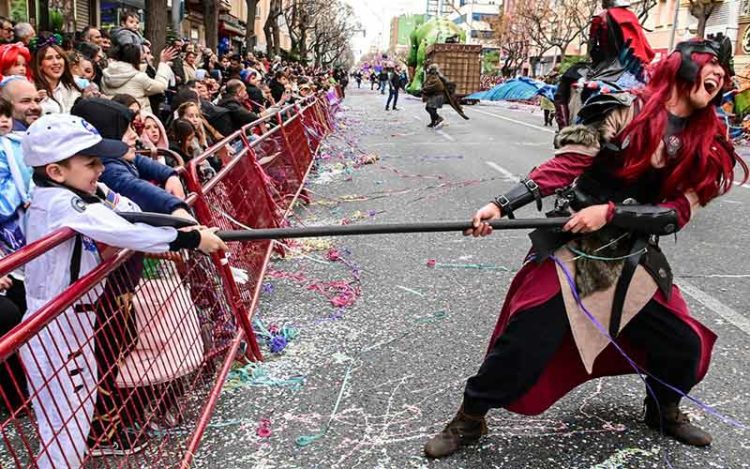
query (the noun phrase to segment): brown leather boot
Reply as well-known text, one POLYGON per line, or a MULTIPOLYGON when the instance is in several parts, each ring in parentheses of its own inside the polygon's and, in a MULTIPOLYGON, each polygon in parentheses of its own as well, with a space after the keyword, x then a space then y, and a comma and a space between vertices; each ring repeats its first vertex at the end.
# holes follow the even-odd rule
POLYGON ((442 458, 450 455, 454 453, 464 446, 472 444, 479 440, 481 436, 486 435, 488 431, 486 422, 484 416, 474 416, 464 413, 462 405, 457 414, 446 426, 441 432, 431 438, 424 446, 424 451, 426 456, 432 458, 442 458))
POLYGON ((655 402, 650 397, 645 399, 645 422, 649 428, 659 431, 663 431, 664 434, 673 438, 680 442, 688 445, 701 447, 710 445, 712 441, 712 436, 707 432, 692 424, 686 414, 679 410, 678 403, 660 403, 660 408, 658 408, 655 402), (661 411, 661 420, 660 418, 659 411, 661 411))

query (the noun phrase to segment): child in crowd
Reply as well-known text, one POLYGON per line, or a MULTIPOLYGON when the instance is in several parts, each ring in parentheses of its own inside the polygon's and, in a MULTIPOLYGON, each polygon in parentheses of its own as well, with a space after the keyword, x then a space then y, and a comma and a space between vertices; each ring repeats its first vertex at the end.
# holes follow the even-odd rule
POLYGON ((120 21, 120 25, 125 28, 135 33, 140 34, 140 18, 138 14, 131 10, 123 12, 120 21))
MULTIPOLYGON (((63 227, 74 229, 79 234, 26 264, 28 317, 58 296, 71 284, 94 269, 103 260, 96 243, 153 253, 197 248, 206 253, 227 249, 212 229, 202 228, 177 230, 170 227, 155 227, 127 221, 117 213, 140 211, 137 205, 97 182, 104 168, 99 158, 117 158, 127 154, 128 146, 121 141, 103 139, 92 125, 80 118, 63 113, 43 116, 30 126, 23 140, 24 157, 27 165, 34 168, 34 189, 28 215, 27 242, 34 242, 63 227)), ((98 371, 96 367, 94 344, 95 304, 86 304, 80 299, 30 340, 21 350, 41 440, 41 447, 36 463, 40 468, 77 467, 83 463, 97 394, 98 371)), ((132 454, 143 446, 142 442, 132 440, 125 431, 120 431, 88 452, 91 456, 132 454)), ((95 299, 104 289, 100 283, 88 294, 95 299)))
POLYGON ((196 144, 196 134, 195 129, 190 121, 183 119, 175 119, 170 126, 169 145, 169 149, 179 154, 185 162, 188 162, 200 154, 201 150, 196 144))
MULTIPOLYGON (((165 128, 159 119, 151 113, 143 113, 143 130, 140 135, 140 140, 145 148, 150 149, 169 149, 169 142, 165 128)), ((157 158, 160 162, 165 163, 163 156, 157 158)))
POLYGON ((2 75, 0 78, 14 75, 26 77, 28 80, 33 82, 33 78, 31 70, 31 56, 29 50, 21 43, 7 44, 0 45, 0 74, 2 75))
POLYGON ((0 98, 0 137, 4 136, 10 133, 12 129, 13 120, 12 117, 12 105, 7 100, 0 98))
MULTIPOLYGON (((31 172, 23 162, 18 137, 10 134, 12 127, 12 105, 4 99, 0 98, 0 257, 14 252, 25 245, 25 237, 22 229, 25 207, 29 199, 29 190, 31 178, 31 172)), ((26 310, 23 269, 19 269, 0 279, 0 337, 20 323, 26 310)), ((0 408, 7 407, 12 410, 23 405, 25 389, 25 375, 18 357, 14 354, 7 361, 7 367, 0 367, 0 387, 8 402, 0 402, 0 408)))
MULTIPOLYGON (((195 131, 195 141, 192 148, 198 148, 198 154, 202 153, 219 141, 223 140, 224 136, 214 129, 205 119, 200 110, 200 106, 195 101, 188 101, 179 106, 177 113, 177 118, 186 120, 191 123, 195 131)), ((216 156, 211 156, 207 161, 216 172, 221 169, 221 162, 216 156)))

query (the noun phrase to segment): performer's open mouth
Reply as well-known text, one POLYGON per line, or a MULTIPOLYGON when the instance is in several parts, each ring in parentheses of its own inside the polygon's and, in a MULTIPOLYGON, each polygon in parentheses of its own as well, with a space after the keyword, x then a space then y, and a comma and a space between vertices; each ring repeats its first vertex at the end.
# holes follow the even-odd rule
POLYGON ((719 84, 718 83, 715 79, 711 78, 708 78, 704 80, 704 89, 708 92, 706 93, 712 94, 719 88, 719 84))

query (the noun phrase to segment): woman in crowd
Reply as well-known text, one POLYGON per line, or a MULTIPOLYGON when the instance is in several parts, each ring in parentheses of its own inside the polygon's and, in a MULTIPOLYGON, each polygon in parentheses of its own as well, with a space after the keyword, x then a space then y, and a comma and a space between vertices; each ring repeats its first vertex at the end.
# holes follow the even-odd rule
POLYGON ((103 72, 102 87, 103 93, 110 97, 119 94, 128 94, 134 97, 141 105, 141 109, 147 112, 153 112, 148 97, 157 94, 164 93, 172 77, 172 71, 167 63, 175 56, 176 52, 173 48, 165 48, 160 55, 160 62, 157 68, 156 76, 152 79, 144 72, 140 71, 142 59, 142 50, 139 45, 131 44, 125 44, 117 49, 114 59, 110 61, 107 67, 103 72))
POLYGON ((33 73, 36 85, 42 99, 40 103, 43 114, 60 113, 69 113, 74 104, 82 95, 82 90, 77 84, 72 74, 66 53, 58 44, 58 39, 53 35, 36 43, 33 65, 33 73))
POLYGON ((33 81, 33 77, 31 71, 31 55, 29 51, 21 42, 13 44, 6 44, 0 45, 0 72, 1 78, 8 76, 25 76, 29 81, 33 81))

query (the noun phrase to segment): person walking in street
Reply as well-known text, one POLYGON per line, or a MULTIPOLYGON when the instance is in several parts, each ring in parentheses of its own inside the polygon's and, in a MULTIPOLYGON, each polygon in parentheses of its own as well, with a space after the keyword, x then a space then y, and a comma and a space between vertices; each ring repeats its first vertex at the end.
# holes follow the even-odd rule
POLYGON ((354 77, 357 83, 357 88, 360 89, 363 76, 362 77, 362 72, 358 70, 354 73, 354 77))
POLYGON ((444 120, 436 111, 441 108, 444 102, 445 87, 443 82, 440 78, 438 72, 438 66, 435 64, 431 64, 426 71, 426 78, 422 88, 422 99, 426 104, 426 110, 430 117, 430 124, 426 127, 433 128, 442 124, 444 120))
POLYGON ((380 94, 384 95, 385 93, 386 86, 388 79, 388 74, 386 70, 382 69, 378 75, 379 84, 379 88, 380 94))
POLYGON ((540 98, 540 108, 542 109, 544 116, 544 126, 552 126, 553 124, 555 110, 555 106, 553 102, 543 94, 540 98))
POLYGON ((422 99, 426 104, 426 110, 431 117, 431 121, 427 128, 438 128, 443 125, 444 119, 438 115, 437 110, 447 103, 465 120, 469 120, 468 116, 464 115, 462 108, 453 95, 455 88, 455 84, 451 82, 441 74, 437 64, 430 64, 425 73, 426 74, 425 81, 422 87, 422 99))
POLYGON ((542 211, 542 197, 557 194, 552 217, 570 217, 561 231, 539 230, 531 234, 533 247, 512 282, 479 372, 467 381, 458 412, 445 429, 427 442, 423 450, 428 457, 443 458, 480 439, 487 431, 485 416, 491 408, 503 408, 525 415, 538 415, 583 382, 604 376, 640 373, 646 385, 645 425, 684 444, 701 447, 712 443, 712 435, 692 423, 678 404, 706 375, 716 335, 691 315, 679 288, 672 283, 672 271, 658 244, 660 236, 672 237, 690 221, 696 210, 748 180, 748 166, 735 151, 724 126, 716 116, 715 106, 732 83, 731 43, 696 39, 678 44, 675 51, 654 66, 647 86, 632 93, 603 94, 592 99, 578 112, 583 124, 564 128, 559 134, 560 150, 504 194, 478 210, 466 235, 485 236, 492 232, 489 221, 512 215, 514 211, 534 201, 542 211))
POLYGON ((371 85, 371 90, 374 90, 375 85, 377 81, 378 77, 374 70, 372 71, 369 76, 369 78, 371 85))
POLYGON ((400 79, 399 75, 396 70, 392 68, 388 70, 388 79, 389 95, 387 99, 385 110, 388 111, 390 106, 391 101, 393 101, 393 110, 398 110, 397 105, 400 83, 400 79))

